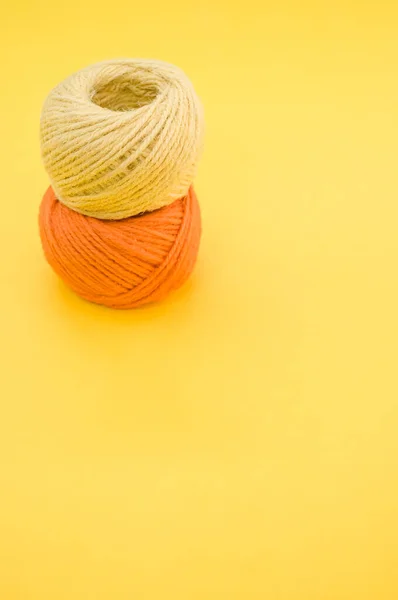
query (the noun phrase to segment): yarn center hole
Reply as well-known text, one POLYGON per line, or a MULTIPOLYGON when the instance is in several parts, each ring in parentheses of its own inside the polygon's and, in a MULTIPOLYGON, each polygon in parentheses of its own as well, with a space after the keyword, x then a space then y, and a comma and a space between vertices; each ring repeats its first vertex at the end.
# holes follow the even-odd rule
POLYGON ((118 112, 122 112, 136 109, 149 104, 155 99, 159 91, 153 83, 135 79, 127 75, 120 75, 96 88, 92 97, 92 102, 103 108, 118 112))

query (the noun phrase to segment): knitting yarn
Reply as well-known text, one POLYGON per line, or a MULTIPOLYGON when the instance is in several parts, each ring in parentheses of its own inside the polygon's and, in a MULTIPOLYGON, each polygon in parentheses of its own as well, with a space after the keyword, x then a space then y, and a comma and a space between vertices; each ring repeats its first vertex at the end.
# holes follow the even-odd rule
MULTIPOLYGON (((161 61, 138 59, 125 59, 102 62, 86 68, 67 78, 50 93, 42 110, 40 131, 42 156, 52 186, 59 202, 81 214, 103 219, 120 219, 158 209, 188 195, 183 204, 196 205, 193 194, 188 191, 194 180, 203 140, 203 117, 201 105, 190 81, 179 68, 161 61)), ((60 206, 51 209, 53 225, 59 219, 100 235, 112 230, 113 240, 119 227, 115 224, 109 230, 66 214, 60 206)), ((173 207, 173 219, 184 221, 181 202, 173 207)), ((122 296, 123 283, 120 279, 113 289, 116 297, 122 296)), ((125 291, 127 305, 136 293, 125 291)), ((168 235, 172 237, 168 224, 168 235)), ((154 219, 164 219, 158 215, 154 219)))
POLYGON ((196 259, 199 245, 201 228, 199 205, 192 186, 188 191, 187 195, 156 211, 118 221, 102 220, 83 215, 70 209, 59 201, 51 187, 45 193, 41 204, 39 220, 41 240, 46 258, 57 274, 82 298, 103 305, 120 309, 137 307, 147 303, 160 300, 170 291, 176 289, 185 282, 192 270, 196 259))

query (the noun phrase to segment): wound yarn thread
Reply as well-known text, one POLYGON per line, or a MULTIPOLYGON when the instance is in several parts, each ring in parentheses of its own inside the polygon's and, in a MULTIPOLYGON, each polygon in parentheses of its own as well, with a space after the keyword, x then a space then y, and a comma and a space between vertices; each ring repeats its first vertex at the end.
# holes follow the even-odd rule
POLYGON ((43 106, 40 128, 42 158, 56 196, 61 203, 79 213, 101 219, 121 219, 158 209, 186 196, 195 176, 202 148, 204 124, 202 107, 190 81, 180 69, 162 61, 139 59, 125 59, 101 62, 86 68, 69 77, 52 90, 43 106))
POLYGON ((161 300, 171 291, 181 286, 192 271, 198 252, 201 230, 200 210, 194 190, 190 188, 187 195, 156 211, 118 221, 102 220, 86 216, 72 210, 57 200, 54 189, 49 187, 42 200, 39 217, 40 233, 43 248, 47 260, 57 274, 81 297, 92 302, 114 308, 124 309, 138 307, 148 303, 161 300))

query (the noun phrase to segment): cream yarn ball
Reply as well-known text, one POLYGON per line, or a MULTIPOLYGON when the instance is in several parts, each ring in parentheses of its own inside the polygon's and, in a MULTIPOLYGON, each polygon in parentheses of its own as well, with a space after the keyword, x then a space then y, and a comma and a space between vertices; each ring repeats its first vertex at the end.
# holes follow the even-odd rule
POLYGON ((103 219, 120 219, 160 208, 186 195, 194 179, 202 146, 204 124, 201 104, 189 79, 179 68, 161 61, 140 59, 125 59, 101 62, 88 67, 69 77, 52 90, 44 103, 40 127, 42 158, 57 198, 68 207, 85 215, 103 219))

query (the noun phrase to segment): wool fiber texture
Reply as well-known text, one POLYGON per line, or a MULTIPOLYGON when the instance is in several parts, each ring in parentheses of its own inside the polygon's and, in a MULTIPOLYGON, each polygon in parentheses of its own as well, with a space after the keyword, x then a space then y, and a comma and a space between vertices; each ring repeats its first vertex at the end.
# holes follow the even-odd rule
POLYGON ((70 209, 57 200, 53 190, 50 186, 42 200, 39 219, 41 241, 47 260, 57 274, 81 297, 92 302, 115 308, 124 309, 138 307, 148 303, 161 300, 171 291, 180 287, 190 275, 195 263, 200 242, 201 226, 199 206, 194 190, 190 188, 186 196, 156 211, 143 215, 115 221, 101 220, 85 216, 70 209))
POLYGON ((123 59, 97 63, 70 76, 51 91, 42 108, 40 131, 42 159, 53 189, 59 202, 81 214, 107 220, 121 219, 158 209, 186 196, 195 176, 203 142, 204 121, 201 104, 189 79, 179 68, 161 61, 141 59, 123 59))

